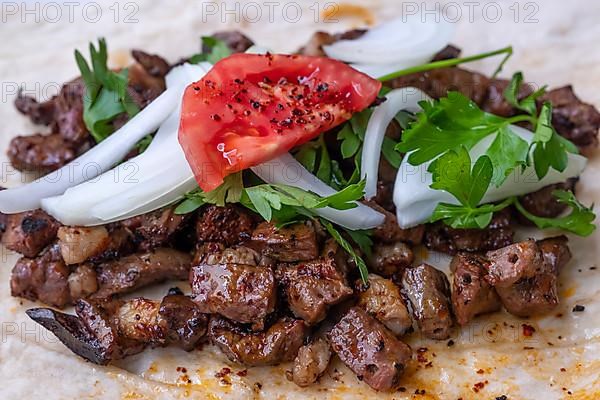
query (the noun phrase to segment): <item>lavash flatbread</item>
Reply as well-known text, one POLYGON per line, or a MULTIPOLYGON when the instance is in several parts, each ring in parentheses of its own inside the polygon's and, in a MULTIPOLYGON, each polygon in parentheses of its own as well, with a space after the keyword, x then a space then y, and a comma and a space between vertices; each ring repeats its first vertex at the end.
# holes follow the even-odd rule
MULTIPOLYGON (((570 237, 574 258, 560 278, 561 304, 551 316, 524 321, 502 313, 480 318, 453 335, 454 345, 422 339, 417 332, 407 340, 414 349, 423 348, 420 360, 403 377, 404 392, 385 394, 374 392, 337 361, 319 384, 307 389, 300 389, 285 379, 286 365, 270 368, 252 368, 244 375, 217 350, 207 345, 202 351, 188 353, 172 348, 150 350, 109 367, 94 366, 74 355, 53 336, 25 316, 24 311, 35 303, 11 297, 9 291, 10 270, 18 257, 3 248, 0 273, 0 398, 84 399, 277 398, 373 398, 490 399, 505 394, 510 399, 600 399, 600 269, 594 269, 600 257, 600 233, 584 239, 570 237), (524 323, 536 328, 532 337, 525 337, 521 328, 524 323), (226 378, 214 377, 225 366, 234 371, 226 378), (571 311, 575 304, 585 305, 585 311, 577 314, 571 311)), ((296 23, 286 22, 279 11, 275 13, 273 23, 264 18, 259 23, 235 22, 235 17, 204 16, 201 1, 138 1, 137 23, 114 22, 109 3, 103 6, 104 17, 95 23, 86 22, 76 10, 73 22, 36 22, 31 18, 21 23, 21 15, 7 16, 0 26, 0 75, 3 85, 3 105, 0 109, 0 149, 6 149, 12 136, 37 130, 12 108, 14 84, 20 85, 44 98, 77 73, 72 54, 74 48, 83 49, 99 35, 107 38, 114 67, 128 64, 127 50, 136 47, 163 55, 172 61, 198 50, 198 36, 225 29, 242 29, 259 44, 280 51, 292 51, 304 43, 314 30, 340 31, 361 24, 357 19, 344 19, 335 25, 315 21, 311 2, 302 2, 303 18, 296 23)), ((525 23, 526 3, 518 3, 521 10, 518 24, 508 2, 499 2, 503 15, 497 23, 490 7, 484 19, 484 2, 474 9, 473 21, 469 21, 469 8, 458 1, 463 14, 455 41, 468 55, 513 44, 516 53, 504 72, 506 76, 520 68, 531 82, 556 86, 571 83, 583 99, 600 107, 600 53, 596 50, 600 35, 600 3, 581 0, 538 2, 537 23, 525 23)), ((594 155, 580 182, 578 196, 586 205, 600 199, 600 155, 594 155)), ((361 1, 381 20, 399 15, 403 9, 397 0, 361 1)), ((2 154, 4 186, 20 185, 20 176, 9 171, 7 158, 2 154)), ((436 254, 426 254, 432 264, 447 272, 449 258, 436 254)), ((169 284, 139 294, 160 298, 169 284)), ((494 61, 469 66, 487 72, 493 70, 494 61)), ((533 232, 520 232, 519 236, 526 237, 533 232)), ((233 2, 226 2, 229 10, 234 8, 233 2)))

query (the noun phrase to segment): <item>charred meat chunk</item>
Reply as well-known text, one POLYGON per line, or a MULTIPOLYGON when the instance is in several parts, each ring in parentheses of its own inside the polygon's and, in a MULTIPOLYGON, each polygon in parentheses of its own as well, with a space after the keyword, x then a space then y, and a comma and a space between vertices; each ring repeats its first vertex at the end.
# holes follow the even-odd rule
POLYGON ((201 211, 196 226, 196 232, 198 240, 202 242, 218 242, 230 246, 246 240, 250 238, 253 228, 253 221, 250 215, 235 206, 228 205, 224 207, 210 206, 201 211))
POLYGON ((421 332, 427 337, 438 340, 445 339, 449 336, 453 324, 452 311, 450 303, 450 286, 446 275, 442 272, 427 264, 422 264, 416 267, 407 268, 402 275, 402 292, 411 303, 413 316, 416 321, 421 332))
POLYGON ((142 298, 135 298, 122 303, 116 310, 114 314, 114 318, 118 332, 118 334, 128 339, 138 341, 143 343, 164 344, 166 340, 166 336, 163 327, 159 325, 158 321, 160 301, 158 301, 142 298))
POLYGON ((465 325, 476 316, 480 314, 497 311, 501 308, 500 300, 495 290, 484 278, 490 263, 486 258, 478 254, 464 252, 459 252, 452 259, 450 266, 453 275, 452 302, 457 321, 460 325, 465 325))
POLYGON ((318 31, 313 34, 305 46, 300 49, 297 53, 310 56, 326 56, 323 50, 323 46, 332 44, 340 40, 349 40, 356 39, 363 35, 366 31, 361 29, 354 29, 342 33, 332 34, 326 32, 318 31))
POLYGON ((207 259, 199 264, 192 267, 190 274, 190 280, 194 300, 198 305, 201 311, 205 313, 218 313, 239 323, 252 323, 260 325, 267 315, 274 311, 277 292, 274 274, 271 268, 263 266, 257 266, 247 253, 241 248, 238 256, 234 250, 215 255, 209 255, 207 259), (252 264, 237 263, 236 261, 252 262, 252 264))
POLYGON ((191 262, 191 258, 188 254, 169 248, 159 248, 150 252, 130 255, 117 260, 106 262, 99 265, 97 269, 99 290, 95 293, 94 298, 106 298, 118 294, 128 293, 145 286, 171 279, 185 280, 188 276, 191 262))
POLYGON ((340 357, 341 361, 355 373, 359 380, 363 381, 377 391, 392 391, 400 385, 400 378, 411 357, 411 348, 399 340, 383 325, 360 308, 355 307, 350 309, 347 313, 333 328, 328 335, 333 351, 340 357))
POLYGON ((110 242, 108 230, 103 226, 91 227, 71 227, 63 226, 58 229, 57 235, 59 240, 58 242, 63 260, 68 265, 75 264, 79 264, 105 251, 110 242))
POLYGON ((412 321, 408 310, 401 295, 400 288, 392 281, 373 274, 369 274, 367 283, 364 288, 362 281, 357 282, 357 287, 363 289, 359 295, 357 306, 362 308, 369 314, 373 316, 382 323, 392 332, 398 336, 402 335, 409 331, 412 327, 412 321))
POLYGON ((146 251, 151 249, 169 244, 175 234, 183 228, 187 219, 185 215, 181 215, 175 214, 175 207, 168 207, 122 221, 121 225, 134 233, 134 240, 141 251, 146 251))
POLYGON ((170 294, 162 299, 159 310, 159 316, 166 329, 168 340, 173 343, 177 343, 179 347, 187 351, 191 351, 200 341, 205 335, 207 331, 208 317, 200 311, 200 307, 188 297, 181 294, 170 294))
POLYGON ((277 278, 284 291, 290 309, 295 316, 302 319, 309 325, 314 325, 324 319, 329 306, 340 303, 354 293, 348 285, 345 277, 333 257, 321 257, 315 260, 292 264, 280 264, 277 269, 277 278))
POLYGON ((19 171, 33 171, 43 173, 47 173, 55 170, 63 166, 74 159, 77 153, 70 143, 63 138, 60 134, 54 133, 48 135, 36 134, 28 136, 18 136, 13 138, 10 143, 7 154, 12 166, 19 171))
POLYGON ((367 258, 368 266, 372 271, 385 277, 390 277, 395 274, 400 273, 407 267, 411 265, 414 260, 414 254, 410 247, 405 243, 400 241, 392 244, 374 244, 371 256, 367 258))
POLYGON ((370 201, 369 206, 382 213, 385 217, 383 224, 374 229, 373 236, 380 241, 386 243, 395 243, 399 241, 406 242, 414 245, 418 245, 422 242, 425 229, 425 225, 420 225, 413 228, 403 229, 399 227, 396 215, 384 209, 378 205, 370 201))
POLYGON ((105 249, 98 254, 92 256, 87 260, 96 264, 107 261, 116 259, 130 254, 135 251, 134 234, 129 230, 118 223, 105 226, 107 228, 109 241, 105 249))
POLYGON ((209 334, 211 341, 223 351, 231 361, 248 366, 257 366, 276 365, 283 362, 294 360, 308 332, 307 328, 303 321, 286 318, 279 320, 265 331, 256 333, 249 332, 224 318, 216 316, 211 319, 209 326, 209 334))
POLYGON ((161 78, 165 76, 170 70, 170 66, 168 62, 163 58, 157 55, 147 53, 141 50, 134 49, 130 52, 132 56, 138 64, 139 64, 152 76, 161 78))
POLYGON ((53 218, 40 209, 10 215, 7 222, 6 231, 2 237, 2 243, 9 249, 22 254, 26 257, 32 258, 39 254, 44 248, 55 240, 60 224, 53 218))
POLYGON ((68 282, 71 299, 74 301, 78 299, 85 298, 97 292, 98 288, 97 276, 94 268, 88 264, 80 264, 68 277, 68 282))
POLYGON ((83 118, 83 100, 85 93, 85 85, 82 78, 77 78, 63 85, 60 92, 54 100, 55 106, 55 110, 54 123, 56 126, 55 130, 67 141, 78 147, 87 141, 90 136, 85 125, 83 118))
POLYGON ((572 86, 566 86, 549 91, 540 98, 539 102, 549 101, 553 105, 552 120, 552 124, 559 134, 568 139, 578 146, 583 151, 596 147, 598 143, 598 131, 600 128, 600 114, 596 108, 592 105, 581 101, 574 93, 572 86))
POLYGON ((497 249, 513 243, 514 232, 510 215, 507 210, 495 214, 490 224, 484 229, 455 229, 448 226, 441 222, 426 225, 424 241, 425 246, 432 250, 442 252, 453 255, 460 251, 477 252, 497 249))
POLYGON ((256 227, 252 234, 252 246, 261 250, 264 255, 278 261, 287 262, 305 261, 315 259, 318 255, 318 249, 315 228, 309 223, 297 223, 286 227, 278 228, 273 223, 267 222, 263 222, 256 227))
MULTIPOLYGON (((488 252, 486 256, 491 262, 488 273, 485 278, 496 290, 504 306, 511 314, 522 317, 544 314, 555 308, 559 304, 557 285, 557 265, 553 265, 545 259, 552 261, 552 255, 544 254, 536 242, 532 240, 527 240, 492 252, 488 252)), ((544 246, 549 246, 547 241, 544 246)))
POLYGON ((572 256, 571 252, 568 246, 568 238, 563 235, 559 236, 553 237, 537 241, 537 244, 542 252, 544 261, 551 266, 555 274, 558 275, 561 269, 571 260, 572 256))
POLYGON ((19 91, 17 98, 15 100, 15 107, 20 113, 30 118, 31 122, 37 125, 50 125, 54 120, 55 105, 53 99, 39 103, 35 98, 29 96, 23 95, 22 91, 19 91))
MULTIPOLYGON (((551 193, 555 190, 564 190, 573 191, 576 183, 578 179, 569 179, 567 182, 547 186, 537 191, 520 197, 519 201, 524 208, 530 213, 539 217, 550 218, 557 217, 569 207, 564 203, 559 202, 551 193)), ((518 220, 530 226, 531 222, 523 217, 518 220)))
POLYGON ((61 257, 58 247, 55 245, 48 248, 36 258, 29 258, 23 257, 19 259, 12 270, 10 286, 12 296, 25 298, 33 301, 38 300, 46 304, 61 308, 69 304, 71 300, 68 278, 70 272, 61 257))
POLYGON ((544 261, 542 253, 534 240, 527 240, 527 241, 516 243, 497 250, 488 252, 487 257, 490 261, 486 280, 495 287, 507 287, 512 285, 519 280, 525 278, 532 278, 542 270, 544 261))
POLYGON ((301 387, 306 387, 316 382, 325 372, 331 359, 332 354, 328 341, 323 337, 319 337, 300 348, 294 362, 293 368, 291 374, 292 381, 297 385, 301 387))
MULTIPOLYGON (((230 50, 234 53, 242 53, 255 44, 251 40, 239 31, 220 31, 222 32, 217 32, 211 35, 214 38, 224 42, 230 50)), ((210 48, 203 44, 202 51, 205 52, 210 52, 210 48)))

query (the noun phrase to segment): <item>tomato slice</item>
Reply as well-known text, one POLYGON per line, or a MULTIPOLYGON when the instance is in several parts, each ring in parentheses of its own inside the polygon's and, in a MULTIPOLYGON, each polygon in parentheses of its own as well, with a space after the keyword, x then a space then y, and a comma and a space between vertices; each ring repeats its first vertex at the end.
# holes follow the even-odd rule
POLYGON ((349 119, 353 113, 363 110, 373 103, 381 87, 381 83, 341 62, 327 58, 295 55, 277 55, 235 54, 218 62, 201 80, 190 85, 184 94, 180 127, 178 138, 190 166, 200 187, 205 191, 213 190, 221 184, 227 175, 265 162, 288 151, 349 119))

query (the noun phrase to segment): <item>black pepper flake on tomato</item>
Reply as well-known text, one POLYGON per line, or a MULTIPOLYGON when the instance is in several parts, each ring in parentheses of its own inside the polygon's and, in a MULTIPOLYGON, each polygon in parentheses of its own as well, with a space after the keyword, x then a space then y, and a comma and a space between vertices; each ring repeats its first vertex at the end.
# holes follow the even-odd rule
POLYGON ((575 305, 575 307, 571 310, 574 312, 583 312, 585 309, 585 307, 581 305, 575 305))
POLYGON ((279 125, 284 127, 288 127, 291 126, 292 122, 291 118, 287 118, 279 122, 279 125))
POLYGON ((259 102, 254 100, 250 100, 250 104, 251 104, 253 108, 258 109, 259 109, 261 105, 260 104, 259 102))
POLYGON ((221 119, 221 117, 217 114, 213 114, 212 116, 211 114, 211 119, 215 121, 220 121, 221 119))
POLYGON ((324 92, 328 90, 329 86, 327 83, 322 83, 318 85, 316 89, 319 92, 324 92))

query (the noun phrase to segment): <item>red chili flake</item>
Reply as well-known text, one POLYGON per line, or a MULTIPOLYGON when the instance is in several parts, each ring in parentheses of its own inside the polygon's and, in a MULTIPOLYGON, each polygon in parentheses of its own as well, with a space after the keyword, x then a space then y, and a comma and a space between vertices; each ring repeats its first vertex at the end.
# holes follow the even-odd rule
POLYGON ((193 90, 198 91, 202 90, 201 89, 200 87, 196 86, 195 87, 194 85, 193 90))
POLYGON ((425 363, 425 368, 432 368, 433 366, 432 362, 431 361, 429 362, 426 364, 425 363))
POLYGON ((563 366, 563 368, 560 368, 561 373, 562 372, 566 372, 566 370, 563 366))
POLYGON ((448 347, 452 347, 455 343, 452 339, 448 341, 447 344, 448 347))
POLYGON ((184 367, 178 367, 176 368, 177 372, 187 373, 187 369, 184 367))
POLYGON ((243 369, 245 370, 238 371, 236 374, 241 377, 243 377, 247 376, 248 372, 248 370, 247 369, 243 369))
POLYGON ((232 372, 230 368, 226 367, 223 367, 219 372, 215 373, 215 377, 218 378, 222 378, 228 375, 232 372))
POLYGON ((522 324, 521 326, 522 326, 523 335, 527 337, 531 337, 536 330, 535 329, 535 328, 530 325, 526 324, 522 324))
POLYGON ((525 346, 522 348, 525 350, 533 350, 534 348, 535 347, 525 346))
POLYGON ((416 389, 415 392, 416 395, 425 395, 426 392, 425 389, 416 389))
POLYGON ((475 383, 472 389, 473 391, 477 393, 484 388, 488 381, 486 380, 487 381, 479 382, 475 383))
POLYGON ((478 374, 483 374, 486 372, 482 369, 480 369, 475 372, 478 374))

